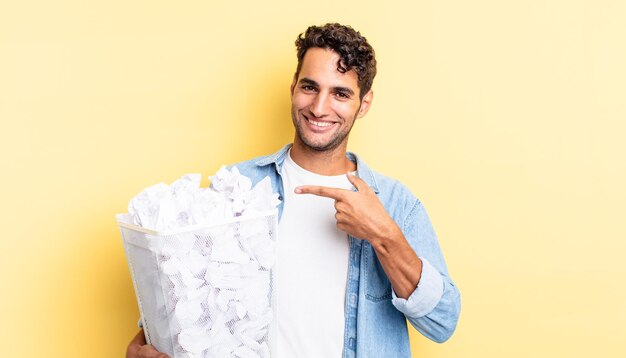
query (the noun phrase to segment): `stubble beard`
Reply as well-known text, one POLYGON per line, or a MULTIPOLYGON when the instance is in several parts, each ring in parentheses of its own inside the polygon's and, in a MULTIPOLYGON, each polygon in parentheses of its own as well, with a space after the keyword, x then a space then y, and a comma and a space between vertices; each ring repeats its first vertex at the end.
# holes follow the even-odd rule
MULTIPOLYGON (((331 151, 335 149, 341 145, 348 136, 354 123, 348 128, 344 131, 339 131, 335 133, 327 143, 314 143, 308 140, 304 134, 303 136, 301 122, 297 122, 296 129, 296 133, 301 143, 307 148, 313 151, 320 152, 324 152, 331 151)), ((302 121, 306 121, 303 118, 302 121)))
POLYGON ((326 152, 331 151, 335 149, 341 145, 347 138, 356 120, 356 113, 349 128, 342 131, 337 131, 333 136, 327 143, 317 144, 310 141, 303 135, 302 124, 306 119, 297 117, 299 115, 292 110, 292 118, 294 125, 296 133, 301 143, 308 149, 317 152, 326 152))

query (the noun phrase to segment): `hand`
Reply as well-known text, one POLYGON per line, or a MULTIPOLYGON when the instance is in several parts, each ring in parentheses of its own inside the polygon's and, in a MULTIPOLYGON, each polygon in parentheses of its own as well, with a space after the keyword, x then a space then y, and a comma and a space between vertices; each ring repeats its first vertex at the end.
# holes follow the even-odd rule
POLYGON ((151 345, 146 344, 145 338, 143 330, 140 330, 139 332, 128 345, 126 354, 126 358, 169 358, 169 356, 164 353, 159 352, 151 345))
POLYGON ((295 188, 295 193, 300 194, 311 194, 334 199, 335 203, 337 228, 355 237, 369 241, 373 244, 397 236, 401 231, 397 225, 389 215, 373 190, 361 179, 348 172, 347 177, 358 191, 318 186, 306 185, 295 188))

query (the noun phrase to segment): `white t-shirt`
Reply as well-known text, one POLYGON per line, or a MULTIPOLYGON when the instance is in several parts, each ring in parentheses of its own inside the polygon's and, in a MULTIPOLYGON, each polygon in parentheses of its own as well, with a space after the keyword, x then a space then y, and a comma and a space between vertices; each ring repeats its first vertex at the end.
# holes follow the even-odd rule
POLYGON ((337 176, 323 176, 308 171, 298 166, 291 158, 290 152, 284 162, 281 173, 284 189, 284 208, 278 228, 276 279, 277 338, 276 343, 278 358, 297 358, 341 357, 343 352, 345 295, 349 258, 349 245, 347 234, 336 227, 334 199, 308 194, 294 194, 295 187, 303 185, 317 185, 347 189, 353 188, 345 174, 337 176))

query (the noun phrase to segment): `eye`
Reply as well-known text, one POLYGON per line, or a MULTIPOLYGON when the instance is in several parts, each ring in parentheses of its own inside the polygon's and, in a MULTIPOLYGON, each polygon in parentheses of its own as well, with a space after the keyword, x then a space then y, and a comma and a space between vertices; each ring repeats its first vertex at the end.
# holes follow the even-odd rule
POLYGON ((342 99, 346 99, 350 98, 348 94, 344 92, 336 92, 336 96, 342 99))
POLYGON ((305 92, 312 92, 316 90, 314 86, 309 85, 305 85, 301 87, 305 92))

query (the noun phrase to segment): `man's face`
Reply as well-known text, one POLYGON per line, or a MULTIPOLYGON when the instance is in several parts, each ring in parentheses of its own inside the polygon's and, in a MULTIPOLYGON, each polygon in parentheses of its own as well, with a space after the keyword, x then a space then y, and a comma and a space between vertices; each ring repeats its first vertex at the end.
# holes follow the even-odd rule
POLYGON ((291 86, 292 100, 292 118, 296 131, 296 140, 305 146, 316 151, 327 151, 332 150, 345 143, 356 118, 364 116, 369 108, 372 97, 371 90, 361 101, 359 97, 358 77, 354 69, 341 74, 337 69, 337 64, 340 58, 338 54, 331 50, 319 48, 309 48, 305 54, 300 71, 291 86))

